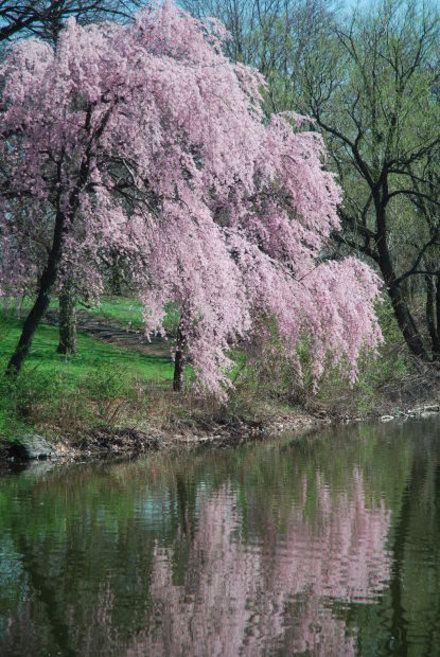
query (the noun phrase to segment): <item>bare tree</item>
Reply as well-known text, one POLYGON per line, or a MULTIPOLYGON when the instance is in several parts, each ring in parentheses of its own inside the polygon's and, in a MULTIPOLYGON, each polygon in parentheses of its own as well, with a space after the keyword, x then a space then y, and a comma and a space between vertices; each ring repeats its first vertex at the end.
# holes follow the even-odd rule
MULTIPOLYGON (((347 25, 338 27, 332 35, 321 42, 313 55, 305 60, 301 69, 302 103, 326 136, 345 194, 341 215, 345 230, 343 239, 346 245, 373 260, 381 272, 400 329, 410 350, 419 357, 427 359, 430 355, 410 308, 403 284, 406 279, 423 273, 421 265, 440 243, 440 217, 436 185, 430 179, 428 163, 437 160, 440 143, 440 107, 433 92, 438 85, 440 72, 438 44, 440 25, 438 12, 432 8, 422 7, 414 0, 383 0, 372 14, 355 14, 347 25), (412 212, 404 225, 398 220, 411 208, 412 212)), ((431 355, 438 349, 432 343, 431 355)))
POLYGON ((128 20, 135 6, 139 4, 136 0, 0 0, 0 42, 13 38, 34 35, 46 40, 55 41, 65 22, 69 17, 73 16, 81 23, 88 23, 110 18, 113 19, 128 20))
POLYGON ((296 62, 310 37, 310 33, 333 15, 335 4, 332 0, 181 0, 180 4, 196 17, 214 16, 222 21, 230 34, 230 38, 225 45, 228 54, 232 59, 257 67, 268 79, 275 73, 291 74, 296 62))

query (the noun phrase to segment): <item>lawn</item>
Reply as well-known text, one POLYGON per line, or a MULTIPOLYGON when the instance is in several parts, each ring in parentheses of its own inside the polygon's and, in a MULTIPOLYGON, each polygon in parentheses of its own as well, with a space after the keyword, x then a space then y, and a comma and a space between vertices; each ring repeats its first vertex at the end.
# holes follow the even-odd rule
MULTIPOLYGON (((55 352, 58 340, 58 331, 56 327, 41 324, 34 339, 30 355, 25 364, 25 369, 33 369, 37 368, 43 371, 57 371, 66 375, 73 386, 89 372, 102 367, 120 369, 149 381, 168 381, 172 379, 173 369, 171 359, 163 356, 144 354, 98 340, 87 335, 78 334, 78 352, 75 356, 66 357, 55 352)), ((21 322, 9 315, 2 314, 0 318, 0 360, 4 362, 11 354, 19 338, 21 322)))
POLYGON ((147 417, 151 412, 151 394, 162 395, 171 391, 171 382, 173 375, 173 364, 170 356, 153 353, 145 353, 99 340, 89 335, 78 334, 78 353, 68 357, 55 353, 58 342, 58 328, 42 323, 37 330, 30 353, 24 364, 21 374, 17 379, 4 376, 6 365, 19 339, 22 321, 12 314, 2 311, 0 315, 0 440, 13 438, 21 433, 31 430, 52 431, 63 434, 73 431, 79 433, 97 426, 112 425, 125 413, 129 415, 127 422, 134 420, 133 412, 142 417, 147 417))
POLYGON ((98 306, 94 306, 89 309, 89 313, 112 322, 125 326, 129 326, 134 329, 143 330, 142 309, 142 304, 137 300, 132 298, 124 297, 107 296, 102 298, 101 302, 98 306))
MULTIPOLYGON (((128 327, 138 330, 143 330, 144 326, 142 315, 142 305, 140 301, 132 297, 110 296, 103 296, 98 305, 85 307, 79 304, 78 310, 85 310, 96 317, 124 327, 128 327)), ((174 335, 178 321, 179 316, 177 311, 173 304, 168 304, 166 308, 166 315, 164 321, 164 325, 168 334, 174 335)), ((25 297, 21 305, 21 314, 23 315, 30 309, 32 301, 29 297, 25 297)), ((58 310, 58 299, 55 298, 50 301, 50 310, 58 310)), ((15 308, 15 304, 12 299, 8 299, 8 308, 15 308)))

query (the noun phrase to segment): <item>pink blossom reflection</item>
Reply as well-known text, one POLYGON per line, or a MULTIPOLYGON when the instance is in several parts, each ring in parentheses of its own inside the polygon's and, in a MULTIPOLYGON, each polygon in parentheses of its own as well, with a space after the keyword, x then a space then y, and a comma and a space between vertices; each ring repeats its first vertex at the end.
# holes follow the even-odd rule
POLYGON ((243 519, 237 505, 236 493, 226 485, 213 497, 202 500, 200 518, 194 538, 190 544, 189 558, 183 584, 177 584, 173 569, 173 549, 156 546, 150 592, 153 598, 154 610, 145 629, 125 653, 127 657, 150 655, 157 657, 247 657, 293 655, 299 653, 330 657, 355 655, 356 630, 347 628, 344 621, 333 612, 335 604, 355 602, 374 603, 389 579, 390 559, 386 549, 386 540, 391 515, 382 502, 367 504, 361 473, 354 469, 351 490, 332 495, 318 473, 316 481, 316 506, 312 521, 306 518, 304 510, 309 490, 303 482, 300 501, 293 504, 282 526, 253 541, 242 537, 243 519))

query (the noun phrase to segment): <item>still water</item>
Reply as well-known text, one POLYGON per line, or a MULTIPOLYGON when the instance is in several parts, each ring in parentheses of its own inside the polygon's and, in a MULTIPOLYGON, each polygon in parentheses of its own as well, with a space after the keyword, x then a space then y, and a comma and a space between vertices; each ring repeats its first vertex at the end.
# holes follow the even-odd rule
POLYGON ((135 462, 63 465, 40 464, 26 469, 3 471, 0 481, 0 657, 224 657, 363 656, 434 657, 440 654, 440 421, 435 419, 390 426, 352 428, 298 441, 286 439, 239 448, 172 455, 158 454, 135 462))

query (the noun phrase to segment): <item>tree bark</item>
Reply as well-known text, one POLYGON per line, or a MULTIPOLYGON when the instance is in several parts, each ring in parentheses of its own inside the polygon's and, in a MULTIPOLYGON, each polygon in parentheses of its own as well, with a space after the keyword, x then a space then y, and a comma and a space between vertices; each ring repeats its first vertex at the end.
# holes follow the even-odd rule
POLYGON ((440 358, 440 277, 438 274, 435 279, 435 311, 437 334, 437 340, 436 347, 433 351, 433 359, 439 362, 440 358))
POLYGON ((176 348, 174 364, 173 389, 176 392, 181 392, 183 388, 184 355, 184 341, 180 325, 179 326, 177 331, 176 344, 176 348))
POLYGON ((56 215, 52 247, 49 255, 46 267, 40 279, 39 290, 35 301, 23 325, 22 332, 14 353, 11 358, 6 369, 8 374, 19 374, 23 363, 29 352, 35 332, 41 320, 48 308, 50 300, 50 295, 56 280, 62 249, 62 241, 65 222, 65 214, 59 210, 56 215))
POLYGON ((67 280, 64 284, 61 292, 59 296, 59 343, 57 349, 57 353, 68 355, 72 355, 76 353, 76 319, 75 300, 72 282, 67 280))
MULTIPOLYGON (((62 177, 62 161, 64 153, 57 165, 58 172, 57 179, 59 187, 56 200, 56 208, 54 230, 51 248, 48 257, 47 263, 40 280, 36 300, 25 321, 19 341, 7 367, 7 374, 18 374, 29 352, 33 338, 40 322, 48 308, 52 291, 56 281, 62 254, 64 236, 68 226, 72 225, 79 203, 79 197, 80 191, 87 181, 91 158, 92 140, 87 146, 81 165, 77 183, 69 194, 67 205, 69 209, 66 215, 61 205, 62 193, 61 181, 62 177)), ((103 131, 111 113, 111 107, 106 113, 95 136, 98 140, 103 131)), ((91 108, 87 112, 86 129, 90 133, 91 108)))
POLYGON ((387 225, 386 206, 388 195, 387 183, 384 181, 381 195, 376 191, 374 199, 377 227, 377 241, 376 241, 378 256, 377 261, 384 279, 398 325, 406 343, 410 351, 419 358, 425 360, 429 360, 428 354, 423 343, 422 338, 402 292, 401 286, 397 279, 391 255, 389 251, 387 240, 387 225))
POLYGON ((123 292, 123 288, 124 278, 121 265, 121 259, 118 253, 114 252, 111 256, 112 261, 111 268, 110 284, 111 290, 111 295, 122 296, 123 292))
POLYGON ((429 360, 429 358, 421 337, 406 301, 403 296, 401 289, 399 285, 391 285, 388 289, 388 293, 390 297, 395 316, 399 327, 406 343, 410 351, 419 358, 425 360, 429 360))
POLYGON ((430 274, 425 276, 426 292, 426 319, 432 347, 432 356, 433 360, 439 360, 440 354, 440 338, 438 330, 438 317, 437 319, 438 309, 437 305, 439 293, 438 287, 435 284, 433 276, 430 274))

